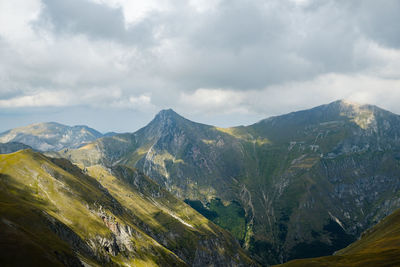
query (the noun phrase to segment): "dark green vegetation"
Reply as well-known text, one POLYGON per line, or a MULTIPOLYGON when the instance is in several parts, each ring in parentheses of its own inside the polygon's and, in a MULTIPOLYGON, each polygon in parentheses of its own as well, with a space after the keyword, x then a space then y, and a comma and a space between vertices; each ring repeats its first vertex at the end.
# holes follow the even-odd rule
POLYGON ((232 233, 242 244, 244 241, 246 228, 245 216, 245 212, 238 202, 234 201, 226 205, 224 205, 220 199, 216 198, 211 200, 207 208, 200 201, 196 200, 185 200, 185 202, 204 216, 218 225, 232 233))
POLYGON ((100 165, 94 165, 82 170, 65 159, 50 158, 28 149, 10 154, 0 154, 0 266, 80 266, 84 264, 92 266, 114 266, 118 265, 131 266, 206 266, 214 264, 220 266, 248 266, 254 265, 230 234, 212 223, 137 170, 121 166, 106 168, 100 165))
POLYGON ((327 255, 347 245, 364 231, 400 206, 399 198, 400 180, 400 117, 377 107, 368 105, 361 106, 341 101, 337 101, 330 104, 267 119, 246 127, 222 128, 191 122, 170 110, 162 111, 145 127, 132 134, 123 134, 98 139, 93 143, 76 150, 61 151, 58 155, 88 167, 98 164, 110 167, 118 164, 139 169, 180 199, 200 200, 209 209, 212 220, 234 233, 242 242, 242 247, 249 251, 254 259, 266 265, 281 263, 296 257, 306 257, 327 255), (230 215, 236 213, 236 207, 241 207, 245 213, 244 219, 233 219, 230 215), (213 201, 217 198, 222 201, 217 206, 213 201))
POLYGON ((316 267, 324 266, 328 267, 339 266, 347 267, 356 266, 362 267, 389 266, 400 266, 400 210, 397 210, 391 215, 387 217, 370 229, 363 233, 360 239, 344 249, 337 252, 334 256, 330 256, 310 259, 298 260, 294 260, 279 266, 286 267, 307 266, 311 267, 315 266, 316 267))

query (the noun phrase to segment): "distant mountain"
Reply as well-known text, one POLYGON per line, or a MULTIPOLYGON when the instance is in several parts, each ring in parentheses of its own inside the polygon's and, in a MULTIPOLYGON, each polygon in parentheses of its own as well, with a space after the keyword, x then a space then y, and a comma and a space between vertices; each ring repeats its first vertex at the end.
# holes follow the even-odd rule
POLYGON ((108 132, 102 135, 105 137, 109 137, 119 134, 115 132, 108 132))
POLYGON ((15 142, 10 142, 8 143, 0 143, 0 154, 4 154, 13 153, 20 150, 26 149, 30 149, 31 147, 21 143, 15 142))
POLYGON ((269 118, 247 127, 220 128, 189 121, 171 110, 163 110, 146 126, 136 132, 101 138, 92 143, 75 150, 61 151, 59 155, 86 166, 100 164, 108 167, 122 165, 139 169, 169 191, 189 204, 218 225, 230 231, 251 254, 255 260, 265 265, 281 263, 291 259, 329 255, 356 240, 361 233, 395 210, 400 207, 400 116, 371 105, 360 105, 343 101, 336 102, 306 110, 269 118))
POLYGON ((347 267, 364 267, 369 266, 373 267, 378 266, 400 266, 400 210, 397 210, 391 215, 387 217, 372 228, 363 233, 360 239, 344 249, 339 251, 333 256, 300 260, 295 260, 279 266, 284 267, 300 267, 304 266, 313 267, 321 267, 319 266, 334 267, 340 266, 347 267))
POLYGON ((0 142, 4 143, 11 142, 18 142, 29 146, 36 150, 43 151, 57 151, 66 148, 77 148, 83 145, 83 144, 91 142, 103 136, 100 132, 86 126, 68 126, 53 122, 46 123, 40 123, 12 129, 0 134, 0 142))
POLYGON ((0 266, 257 266, 249 258, 230 234, 209 221, 183 202, 173 196, 139 171, 121 166, 109 168, 98 165, 89 167, 82 170, 64 159, 52 159, 28 149, 11 154, 0 154, 0 266))

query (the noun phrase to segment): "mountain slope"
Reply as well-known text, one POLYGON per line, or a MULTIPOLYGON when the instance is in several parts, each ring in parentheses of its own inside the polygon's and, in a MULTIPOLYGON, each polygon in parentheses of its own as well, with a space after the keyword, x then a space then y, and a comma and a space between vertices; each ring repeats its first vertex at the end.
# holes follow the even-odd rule
POLYGON ((40 123, 12 129, 0 134, 0 142, 4 143, 11 142, 20 142, 33 148, 40 151, 55 151, 67 148, 78 148, 83 144, 91 142, 102 136, 102 134, 95 130, 86 126, 74 126, 72 127, 52 122, 40 123))
POLYGON ((291 261, 280 266, 284 267, 299 266, 361 266, 400 266, 400 211, 398 210, 391 215, 385 218, 376 225, 362 234, 361 238, 344 249, 340 250, 333 256, 309 259, 291 261))
POLYGON ((77 150, 61 151, 59 155, 86 166, 96 165, 111 166, 118 164, 137 168, 154 179, 165 188, 194 207, 205 216, 219 225, 231 231, 256 260, 266 265, 280 263, 291 259, 329 255, 353 242, 361 233, 400 206, 400 175, 400 117, 377 107, 368 105, 361 106, 343 101, 337 101, 332 103, 307 110, 270 118, 246 127, 222 128, 192 122, 169 110, 162 111, 145 127, 134 133, 102 138, 77 150))
POLYGON ((15 142, 10 142, 8 143, 0 143, 0 154, 6 154, 15 152, 21 150, 25 149, 29 149, 32 148, 27 145, 21 143, 15 142))
POLYGON ((83 262, 93 265, 139 265, 143 264, 169 266, 205 266, 212 264, 223 266, 245 266, 253 264, 230 235, 207 220, 188 206, 171 195, 138 171, 118 166, 111 170, 100 166, 94 166, 84 170, 86 174, 66 160, 48 158, 39 153, 25 150, 10 154, 0 155, 0 223, 2 227, 0 249, 0 265, 32 263, 36 262, 41 264, 76 266, 83 262), (26 258, 19 257, 24 254, 26 258))

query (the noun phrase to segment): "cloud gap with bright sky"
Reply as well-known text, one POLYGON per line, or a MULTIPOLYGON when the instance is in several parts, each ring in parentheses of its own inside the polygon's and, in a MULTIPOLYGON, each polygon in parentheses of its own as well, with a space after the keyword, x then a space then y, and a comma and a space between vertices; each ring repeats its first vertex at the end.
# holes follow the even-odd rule
POLYGON ((133 131, 143 126, 161 109, 172 108, 187 118, 204 123, 225 126, 250 124, 267 117, 307 108, 341 99, 374 104, 400 114, 400 18, 400 0, 377 1, 373 0, 353 1, 335 0, 189 0, 150 0, 146 1, 126 0, 0 0, 0 131, 36 122, 55 121, 72 125, 85 124, 102 131, 133 131))

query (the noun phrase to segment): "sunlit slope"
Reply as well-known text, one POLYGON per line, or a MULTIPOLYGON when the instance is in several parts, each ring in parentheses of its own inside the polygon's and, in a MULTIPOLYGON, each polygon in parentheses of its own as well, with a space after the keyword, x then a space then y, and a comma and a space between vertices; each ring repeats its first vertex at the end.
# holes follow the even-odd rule
POLYGON ((79 261, 95 265, 153 265, 172 266, 201 264, 206 265, 205 259, 219 261, 224 265, 252 264, 227 233, 213 225, 184 203, 177 200, 166 192, 160 191, 158 186, 133 170, 123 169, 116 169, 115 173, 122 177, 126 177, 126 181, 119 180, 113 175, 113 171, 94 166, 88 170, 96 179, 86 174, 65 159, 50 159, 29 149, 11 154, 0 155, 0 223, 2 227, 0 246, 0 265, 22 265, 38 263, 51 266, 62 265, 76 266, 79 261), (136 178, 131 181, 129 177, 136 178))
POLYGON ((266 119, 247 127, 221 128, 189 121, 171 110, 163 110, 146 126, 134 133, 117 135, 99 139, 88 145, 75 150, 60 151, 59 155, 86 166, 102 165, 111 168, 117 164, 139 169, 163 187, 191 205, 208 218, 231 232, 251 254, 253 258, 264 264, 277 264, 291 259, 329 255, 353 242, 364 231, 399 207, 400 179, 400 116, 371 105, 359 105, 342 101, 336 101, 330 104, 266 119))
POLYGON ((27 150, 5 155, 0 155, 1 189, 1 221, 8 231, 1 233, 6 236, 1 246, 7 248, 9 253, 5 253, 1 250, 1 261, 7 264, 20 264, 33 261, 41 262, 41 258, 46 257, 51 263, 56 262, 68 265, 74 265, 71 259, 76 262, 79 257, 86 262, 90 262, 100 265, 116 263, 124 263, 128 264, 147 263, 151 265, 171 263, 185 265, 179 258, 149 237, 134 225, 129 219, 129 215, 124 214, 124 209, 97 181, 90 177, 79 173, 78 169, 64 160, 59 162, 53 162, 40 154, 27 150), (29 255, 27 259, 19 257, 19 247, 29 255), (22 242, 18 239, 11 236, 22 236, 22 242), (44 257, 39 251, 45 251, 44 257))
POLYGON ((333 256, 309 259, 291 261, 280 266, 284 267, 307 266, 357 266, 361 267, 368 266, 374 267, 377 266, 400 266, 400 211, 398 210, 391 215, 387 217, 375 226, 363 233, 360 239, 344 249, 340 250, 333 256))
POLYGON ((218 264, 230 266, 254 264, 246 255, 237 242, 229 233, 216 226, 189 206, 175 197, 153 181, 135 169, 119 166, 108 169, 100 165, 94 165, 86 169, 91 176, 96 177, 99 181, 127 210, 133 214, 135 223, 143 228, 145 232, 177 255, 186 262, 196 265, 218 264))

